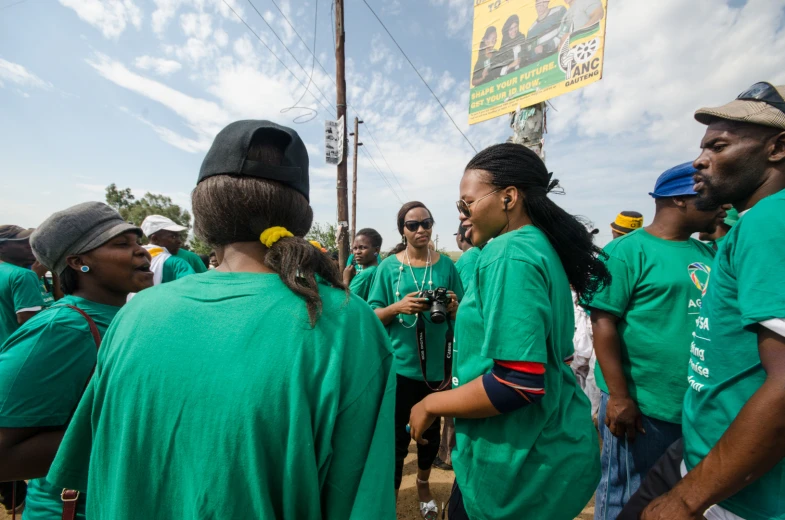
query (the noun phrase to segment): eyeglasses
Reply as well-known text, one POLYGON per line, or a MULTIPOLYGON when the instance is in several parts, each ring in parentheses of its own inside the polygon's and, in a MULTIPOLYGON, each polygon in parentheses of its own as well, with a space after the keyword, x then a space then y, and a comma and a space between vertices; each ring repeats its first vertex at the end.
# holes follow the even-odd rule
POLYGON ((737 98, 739 100, 762 101, 776 108, 785 114, 785 100, 779 93, 774 86, 767 82, 758 82, 740 94, 737 98))
POLYGON ((456 202, 456 204, 458 211, 467 217, 471 217, 471 206, 492 195, 502 190, 498 189, 476 200, 471 203, 467 203, 462 199, 456 202))
POLYGON ((434 220, 432 218, 428 218, 421 221, 410 220, 404 222, 404 227, 411 232, 415 232, 421 227, 425 230, 430 230, 434 224, 434 220))

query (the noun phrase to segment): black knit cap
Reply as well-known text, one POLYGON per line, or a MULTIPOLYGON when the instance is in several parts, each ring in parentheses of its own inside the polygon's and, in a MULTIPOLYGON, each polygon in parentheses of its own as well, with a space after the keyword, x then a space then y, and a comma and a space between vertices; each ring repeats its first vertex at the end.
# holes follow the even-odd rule
POLYGON ((202 164, 197 184, 208 177, 219 175, 250 176, 276 181, 294 189, 303 194, 309 201, 309 160, 306 147, 295 130, 264 120, 244 120, 231 123, 218 133, 202 164), (279 134, 274 137, 276 142, 282 138, 285 142, 282 166, 272 166, 246 159, 251 142, 259 132, 279 134))

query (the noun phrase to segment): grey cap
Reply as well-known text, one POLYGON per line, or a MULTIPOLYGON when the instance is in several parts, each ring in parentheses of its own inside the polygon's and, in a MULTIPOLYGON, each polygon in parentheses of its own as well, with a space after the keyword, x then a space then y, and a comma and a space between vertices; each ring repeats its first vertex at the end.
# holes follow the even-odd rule
POLYGON ((66 257, 91 251, 117 236, 132 230, 141 236, 141 229, 123 220, 119 213, 104 203, 96 202, 85 202, 55 213, 49 217, 33 232, 30 241, 33 252, 38 261, 60 276, 66 270, 66 257))

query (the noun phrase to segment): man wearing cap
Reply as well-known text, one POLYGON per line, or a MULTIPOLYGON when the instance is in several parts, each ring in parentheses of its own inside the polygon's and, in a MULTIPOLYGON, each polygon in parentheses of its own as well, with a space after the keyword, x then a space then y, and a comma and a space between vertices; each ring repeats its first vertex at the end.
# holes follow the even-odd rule
POLYGON ((655 217, 651 224, 612 241, 605 248, 607 266, 612 276, 612 284, 595 295, 589 303, 597 363, 595 370, 596 383, 602 392, 598 418, 602 441, 602 477, 596 492, 595 519, 615 518, 655 461, 681 434, 682 401, 687 384, 684 374, 689 352, 690 336, 700 309, 702 293, 714 255, 713 249, 690 236, 694 233, 714 229, 724 211, 719 207, 704 211, 697 209, 692 177, 696 171, 689 162, 667 170, 659 177, 651 195, 655 200, 655 217))
POLYGON ((30 246, 29 238, 34 230, 12 225, 0 226, 0 345, 25 322, 44 308, 44 301, 41 292, 37 275, 28 268, 36 261, 30 246))
MULTIPOLYGON (((154 285, 166 283, 197 273, 189 262, 182 257, 177 255, 181 250, 182 242, 181 233, 187 230, 185 226, 180 226, 170 219, 160 215, 149 215, 142 223, 141 228, 146 237, 148 237, 150 244, 144 247, 150 252, 152 259, 151 269, 154 274, 154 285)), ((194 255, 198 263, 202 265, 202 273, 205 269, 198 256, 194 255)))
POLYGON ((631 500, 623 518, 636 518, 645 503, 662 494, 643 511, 644 520, 721 519, 765 520, 785 518, 785 461, 785 275, 785 243, 782 239, 785 219, 785 87, 758 82, 724 107, 699 109, 694 117, 707 128, 701 143, 702 153, 694 163, 698 204, 732 203, 741 215, 717 253, 691 344, 688 368, 689 385, 683 405, 683 445, 673 445, 651 471, 639 493, 631 500))
POLYGON ((613 239, 616 239, 638 229, 642 228, 644 221, 643 217, 640 213, 633 211, 622 211, 610 225, 613 239))
POLYGON ((738 222, 739 216, 738 211, 734 208, 728 209, 726 218, 719 224, 713 233, 708 233, 704 232, 699 234, 699 240, 706 242, 716 251, 718 250, 719 246, 724 240, 731 228, 738 222))

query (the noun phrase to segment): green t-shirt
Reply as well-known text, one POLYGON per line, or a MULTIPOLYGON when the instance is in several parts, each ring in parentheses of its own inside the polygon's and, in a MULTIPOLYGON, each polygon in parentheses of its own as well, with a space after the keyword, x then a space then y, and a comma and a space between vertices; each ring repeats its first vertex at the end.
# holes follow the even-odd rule
MULTIPOLYGON (((684 395, 687 385, 683 370, 688 360, 691 337, 701 306, 702 291, 706 284, 715 253, 709 246, 695 239, 684 241, 670 241, 655 237, 642 228, 610 242, 603 250, 609 255, 606 264, 612 276, 612 283, 596 294, 589 305, 619 317, 617 328, 621 344, 621 362, 630 395, 644 415, 673 423, 680 423, 684 395)), ((597 385, 604 391, 609 391, 598 362, 595 371, 597 385)))
POLYGON ((201 258, 195 253, 184 248, 180 248, 175 256, 182 259, 186 260, 193 270, 197 274, 206 272, 208 270, 205 266, 201 258))
POLYGON ((196 273, 189 263, 185 259, 175 256, 171 256, 166 259, 163 266, 162 281, 161 283, 167 283, 196 273))
POLYGON ((44 306, 44 301, 42 297, 38 277, 33 271, 5 262, 0 262, 0 346, 19 328, 17 313, 25 309, 34 310, 41 310, 44 306))
POLYGON ((44 302, 44 308, 47 308, 54 304, 55 300, 51 284, 51 280, 50 280, 45 277, 39 278, 39 286, 42 298, 44 302))
POLYGON ((368 301, 370 290, 373 283, 378 266, 374 265, 365 268, 358 272, 352 280, 349 287, 352 292, 364 300, 368 301))
POLYGON ((477 278, 459 307, 454 355, 454 387, 466 384, 491 371, 494 360, 539 362, 545 365, 545 395, 540 402, 506 414, 484 419, 455 419, 457 445, 452 457, 455 473, 469 518, 477 520, 519 520, 525 518, 564 520, 575 518, 591 498, 600 479, 600 462, 596 431, 592 424, 590 402, 578 385, 568 362, 573 356, 574 311, 568 279, 557 254, 541 231, 530 225, 496 238, 484 248, 478 263, 477 278))
POLYGON ((461 255, 455 265, 460 277, 464 291, 468 293, 471 285, 474 281, 476 273, 476 266, 481 253, 481 249, 477 247, 472 247, 461 255))
MULTIPOLYGON (((51 427, 64 426, 79 401, 90 373, 96 362, 96 346, 85 317, 65 305, 73 305, 85 311, 95 322, 102 336, 119 308, 93 302, 74 296, 66 296, 48 309, 32 317, 0 348, 0 428, 51 427)), ((61 487, 53 486, 43 478, 30 480, 23 520, 49 520, 62 517, 61 487)), ((84 500, 79 505, 78 518, 84 519, 84 500)))
MULTIPOLYGON (((730 231, 717 254, 690 350, 688 377, 689 386, 684 403, 683 423, 685 464, 691 470, 707 455, 737 416, 741 409, 765 381, 766 375, 759 356, 756 324, 772 319, 785 319, 785 242, 777 239, 785 228, 785 190, 762 200, 746 213, 730 231)), ((766 474, 719 505, 747 520, 785 519, 785 461, 781 461, 766 474)))
POLYGON ((320 286, 323 312, 315 327, 310 327, 304 301, 287 288, 276 274, 211 272, 143 290, 123 308, 105 337, 92 383, 75 414, 47 478, 58 485, 87 491, 87 517, 113 520, 238 518, 249 519, 368 519, 369 512, 381 519, 394 519, 394 408, 395 385, 392 348, 378 319, 365 302, 338 289, 320 286))
MULTIPOLYGON (((460 301, 463 297, 463 291, 459 276, 454 264, 443 254, 428 270, 426 277, 426 267, 413 267, 403 264, 393 254, 379 264, 368 302, 373 309, 388 307, 423 286, 423 278, 425 287, 435 289, 442 287, 454 291, 460 301)), ((415 380, 421 381, 423 377, 417 348, 416 337, 415 316, 397 315, 386 328, 391 340, 395 353, 397 374, 415 380)), ((435 382, 443 381, 444 373, 444 354, 445 338, 448 328, 448 323, 436 324, 430 322, 428 310, 425 312, 427 361, 426 374, 428 381, 435 382)))

